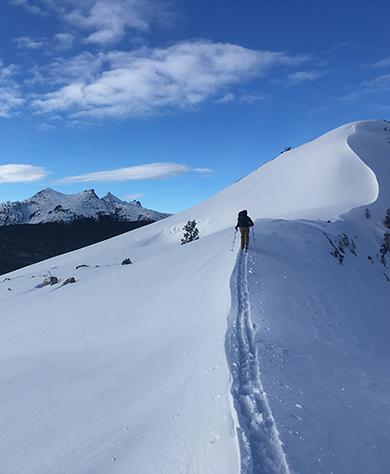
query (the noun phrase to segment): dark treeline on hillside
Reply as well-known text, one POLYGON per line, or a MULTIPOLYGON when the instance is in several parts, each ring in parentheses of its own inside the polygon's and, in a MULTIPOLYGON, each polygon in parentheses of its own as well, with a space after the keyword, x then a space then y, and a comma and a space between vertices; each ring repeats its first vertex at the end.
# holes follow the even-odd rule
POLYGON ((142 221, 128 222, 115 220, 109 217, 103 217, 98 221, 91 219, 81 219, 68 224, 62 223, 29 224, 4 226, 0 226, 0 275, 46 259, 64 253, 90 245, 151 223, 150 221, 142 221))

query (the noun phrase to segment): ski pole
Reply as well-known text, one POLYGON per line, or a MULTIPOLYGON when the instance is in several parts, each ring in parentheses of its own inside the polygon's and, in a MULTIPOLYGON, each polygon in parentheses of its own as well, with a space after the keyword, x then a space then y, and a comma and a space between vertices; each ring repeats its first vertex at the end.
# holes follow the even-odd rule
POLYGON ((256 243, 255 236, 254 226, 252 227, 253 235, 254 247, 256 247, 256 243))
POLYGON ((232 252, 233 250, 236 238, 237 233, 237 229, 235 229, 234 237, 233 238, 233 242, 231 250, 232 252))

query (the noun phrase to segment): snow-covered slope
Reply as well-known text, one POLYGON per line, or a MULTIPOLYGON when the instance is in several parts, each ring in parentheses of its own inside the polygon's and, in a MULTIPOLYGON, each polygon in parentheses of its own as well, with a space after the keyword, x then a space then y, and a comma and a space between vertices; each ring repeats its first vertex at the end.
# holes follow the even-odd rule
POLYGON ((390 457, 390 352, 389 343, 390 273, 377 257, 385 229, 381 221, 389 204, 389 126, 384 120, 348 124, 308 144, 281 155, 212 198, 184 212, 122 236, 8 274, 0 284, 0 358, 3 368, 0 374, 2 470, 6 473, 141 474, 286 474, 368 474, 387 474, 390 457), (248 254, 231 251, 237 212, 246 207, 255 223, 248 254), (181 246, 182 228, 188 219, 195 219, 200 232, 200 240, 181 246), (60 281, 51 287, 42 284, 49 273, 60 281), (73 276, 77 282, 63 285, 64 280, 73 276), (120 265, 129 256, 132 265, 120 265), (369 206, 371 220, 363 215, 369 206))
POLYGON ((66 195, 53 190, 48 187, 36 194, 32 197, 21 202, 7 202, 0 204, 0 225, 27 224, 34 224, 52 222, 70 222, 82 218, 89 218, 98 219, 103 216, 109 216, 117 219, 131 221, 141 220, 156 221, 168 216, 169 215, 143 208, 137 200, 129 203, 122 201, 110 193, 100 199, 93 190, 90 190, 71 195, 66 195))

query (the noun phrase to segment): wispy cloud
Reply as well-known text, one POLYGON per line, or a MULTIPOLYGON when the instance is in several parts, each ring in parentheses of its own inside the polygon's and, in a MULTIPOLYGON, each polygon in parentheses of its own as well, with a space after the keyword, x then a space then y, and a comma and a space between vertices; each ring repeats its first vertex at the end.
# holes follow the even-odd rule
POLYGON ((201 173, 208 174, 210 174, 214 172, 214 170, 207 168, 194 168, 194 171, 201 173))
POLYGON ((227 93, 221 98, 216 101, 217 103, 221 104, 225 104, 231 102, 233 102, 235 99, 235 94, 228 92, 230 93, 227 93))
POLYGON ((90 52, 69 61, 52 65, 51 74, 57 73, 59 77, 71 79, 76 63, 76 72, 85 69, 90 75, 79 75, 77 80, 70 80, 68 84, 54 92, 37 96, 31 105, 40 113, 64 112, 73 118, 91 117, 99 119, 109 117, 122 118, 162 113, 173 110, 193 108, 231 86, 245 82, 255 77, 263 77, 269 73, 270 69, 279 66, 297 66, 308 60, 307 56, 290 56, 283 53, 253 50, 232 44, 197 41, 177 44, 168 48, 158 48, 154 49, 142 48, 133 52, 114 52, 93 56, 90 52))
MULTIPOLYGON (((342 101, 355 102, 359 102, 366 98, 370 96, 373 97, 376 95, 383 94, 390 92, 390 74, 385 74, 372 79, 368 81, 363 81, 356 89, 340 99, 342 101)), ((383 109, 385 107, 382 105, 383 109)))
POLYGON ((390 74, 386 74, 377 77, 369 81, 364 81, 362 84, 362 88, 364 92, 369 93, 381 93, 390 91, 390 74))
POLYGON ((94 172, 76 176, 66 177, 62 179, 56 180, 56 184, 66 184, 82 182, 116 182, 140 180, 144 180, 165 179, 190 173, 191 170, 187 166, 174 163, 153 163, 143 165, 135 166, 119 169, 106 171, 94 172))
POLYGON ((24 102, 17 88, 15 87, 0 87, 0 117, 7 118, 11 116, 14 109, 22 105, 24 102))
POLYGON ((50 132, 58 128, 54 125, 45 123, 41 123, 39 124, 38 124, 37 128, 42 131, 46 132, 50 132))
POLYGON ((33 0, 10 0, 10 5, 22 7, 33 14, 54 14, 65 23, 70 24, 81 32, 85 32, 84 42, 89 43, 108 45, 120 41, 129 31, 142 33, 149 32, 152 23, 169 24, 175 16, 169 9, 171 2, 162 0, 77 0, 44 0, 40 2, 33 0))
POLYGON ((55 48, 58 49, 68 49, 72 47, 74 42, 74 37, 75 36, 70 33, 59 33, 54 36, 55 48))
POLYGON ((240 97, 240 102, 242 103, 251 104, 255 103, 259 101, 267 99, 267 95, 263 94, 247 94, 249 93, 242 95, 241 99, 240 97))
POLYGON ((39 83, 47 85, 64 84, 71 84, 74 82, 93 83, 100 74, 104 66, 105 56, 102 54, 95 55, 89 52, 85 51, 79 55, 66 59, 61 57, 57 58, 51 63, 41 66, 35 66, 31 71, 33 77, 29 82, 30 84, 39 83))
POLYGON ((322 77, 325 75, 325 71, 299 71, 294 73, 287 76, 287 82, 289 86, 291 86, 299 84, 303 82, 316 80, 317 79, 322 77))
POLYGON ((2 61, 0 58, 0 84, 3 84, 8 82, 11 81, 13 76, 19 73, 19 67, 13 64, 12 64, 8 66, 4 66, 2 61))
POLYGON ((29 0, 9 0, 9 4, 13 6, 20 6, 24 8, 27 11, 33 14, 44 14, 44 11, 38 6, 30 3, 29 0))
MULTIPOLYGON (((201 104, 214 99, 215 103, 242 102, 253 102, 265 98, 261 93, 241 95, 234 88, 256 78, 266 77, 276 67, 294 68, 313 59, 307 55, 290 55, 279 52, 254 50, 230 43, 215 43, 206 40, 186 41, 166 47, 154 48, 143 47, 132 51, 109 51, 109 47, 115 45, 126 36, 134 41, 148 34, 155 23, 168 25, 175 16, 171 0, 10 0, 10 4, 36 14, 49 14, 61 20, 66 29, 49 39, 24 36, 13 39, 17 46, 44 52, 46 61, 53 56, 49 53, 64 51, 64 55, 50 62, 36 61, 29 78, 24 77, 23 88, 34 88, 37 93, 27 92, 25 96, 34 114, 46 114, 49 119, 53 116, 61 116, 68 125, 91 124, 106 119, 123 119, 162 115, 183 110, 197 110, 201 104), (70 47, 84 43, 85 51, 77 56, 69 57, 70 47), (96 44, 101 52, 96 53, 96 44)), ((4 97, 0 113, 6 116, 12 108, 23 103, 22 97, 16 94, 21 88, 8 89, 9 99, 4 97), (12 91, 15 102, 11 101, 12 91)), ((288 76, 291 83, 297 83, 310 78, 299 74, 288 76)))
POLYGON ((151 23, 166 15, 166 7, 162 2, 154 0, 98 0, 92 1, 82 0, 77 4, 77 8, 72 9, 64 15, 64 19, 76 26, 88 31, 92 31, 88 36, 85 41, 90 43, 105 44, 109 44, 119 41, 125 34, 127 29, 148 33, 151 23))
POLYGON ((50 173, 43 168, 30 165, 18 164, 9 164, 5 165, 0 165, 0 183, 27 183, 40 180, 44 178, 50 174, 50 173))
POLYGON ((15 38, 14 37, 13 42, 15 42, 19 48, 38 49, 43 47, 44 45, 45 47, 46 41, 43 39, 37 40, 33 40, 32 38, 24 36, 21 37, 15 38))
POLYGON ((142 197, 143 196, 145 196, 145 193, 141 193, 137 194, 132 194, 120 197, 122 198, 120 199, 130 200, 128 201, 136 200, 142 197))
POLYGON ((0 59, 0 117, 10 117, 14 109, 20 106, 25 102, 21 95, 19 87, 14 81, 13 76, 18 73, 18 67, 14 65, 11 65, 4 67, 2 62, 0 59))
POLYGON ((390 57, 389 57, 372 64, 372 67, 376 68, 377 67, 381 68, 390 67, 390 57))

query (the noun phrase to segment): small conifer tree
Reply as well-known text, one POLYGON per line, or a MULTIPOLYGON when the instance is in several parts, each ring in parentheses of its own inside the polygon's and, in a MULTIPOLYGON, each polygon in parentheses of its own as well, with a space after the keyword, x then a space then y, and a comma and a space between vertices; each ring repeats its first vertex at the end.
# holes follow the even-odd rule
POLYGON ((181 245, 194 241, 199 239, 199 231, 196 226, 196 221, 194 220, 188 220, 184 227, 183 228, 184 234, 182 239, 181 240, 181 245))
POLYGON ((385 226, 390 229, 390 208, 388 208, 386 212, 386 214, 384 220, 384 222, 383 220, 385 226))
POLYGON ((371 218, 371 214, 369 208, 366 208, 365 213, 365 215, 366 219, 370 219, 371 218))
POLYGON ((385 232, 382 245, 380 249, 381 256, 380 260, 383 265, 386 266, 386 257, 385 259, 386 254, 390 251, 390 232, 385 232))

